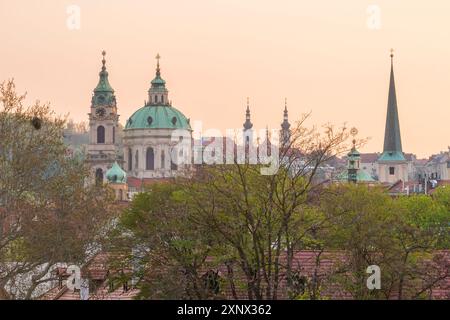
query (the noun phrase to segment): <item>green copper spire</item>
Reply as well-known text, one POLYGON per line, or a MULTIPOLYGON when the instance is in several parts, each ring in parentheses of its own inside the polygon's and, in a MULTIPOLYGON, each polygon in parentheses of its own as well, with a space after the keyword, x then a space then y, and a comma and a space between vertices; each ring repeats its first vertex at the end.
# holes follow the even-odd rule
POLYGON ((108 79, 108 73, 106 69, 106 59, 105 61, 106 52, 102 50, 102 57, 103 55, 102 64, 102 68, 99 74, 99 81, 94 91, 94 95, 92 99, 92 103, 94 106, 101 105, 116 105, 116 100, 114 94, 114 90, 111 86, 108 79))
POLYGON ((390 79, 388 101, 386 121, 383 153, 380 158, 380 160, 389 160, 398 161, 405 160, 402 150, 401 136, 400 131, 399 118, 397 104, 395 85, 393 65, 393 50, 391 50, 391 64, 390 79))
POLYGON ((99 82, 97 86, 94 90, 94 92, 108 92, 113 93, 114 91, 109 82, 108 77, 108 73, 106 70, 106 61, 105 59, 106 53, 104 50, 102 53, 103 57, 102 62, 102 68, 100 73, 99 74, 99 82))

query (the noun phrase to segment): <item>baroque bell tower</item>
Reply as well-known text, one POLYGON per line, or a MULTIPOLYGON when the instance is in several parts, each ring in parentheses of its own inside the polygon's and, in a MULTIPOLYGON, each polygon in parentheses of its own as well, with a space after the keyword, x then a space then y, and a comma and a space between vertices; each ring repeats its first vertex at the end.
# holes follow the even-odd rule
POLYGON ((118 153, 117 136, 119 128, 118 125, 119 116, 117 112, 116 98, 114 94, 114 90, 111 86, 108 79, 108 73, 106 69, 105 51, 102 51, 102 68, 99 74, 99 81, 93 92, 89 116, 89 140, 87 160, 91 167, 93 175, 97 182, 106 182, 106 171, 118 160, 118 153))

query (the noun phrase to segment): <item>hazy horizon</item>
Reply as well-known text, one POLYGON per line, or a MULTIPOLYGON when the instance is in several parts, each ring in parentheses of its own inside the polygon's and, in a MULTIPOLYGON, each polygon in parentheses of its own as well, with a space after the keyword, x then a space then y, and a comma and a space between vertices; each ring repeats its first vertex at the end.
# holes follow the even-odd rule
POLYGON ((282 121, 285 96, 288 101, 290 123, 300 118, 302 113, 313 112, 308 125, 332 124, 358 128, 360 137, 371 137, 361 152, 381 152, 383 145, 390 67, 390 47, 395 49, 394 66, 403 151, 425 157, 448 149, 450 132, 450 43, 450 21, 446 16, 450 9, 450 1, 436 0, 432 4, 417 0, 405 2, 382 0, 313 1, 202 0, 189 2, 177 0, 162 1, 76 0, 10 1, 0 0, 0 28, 2 58, 0 62, 0 82, 14 77, 19 92, 27 91, 29 103, 36 99, 50 103, 57 114, 69 113, 75 121, 87 121, 92 92, 97 83, 101 64, 101 51, 105 49, 110 82, 115 91, 122 125, 133 112, 142 107, 155 72, 155 54, 161 54, 162 77, 166 80, 172 104, 193 121, 202 120, 204 128, 240 128, 245 119, 246 97, 250 97, 251 116, 255 128, 278 128, 282 121), (67 27, 68 5, 78 5, 81 10, 80 30, 72 30, 67 27), (371 15, 367 10, 371 4, 380 7, 380 29, 369 28, 367 21, 371 15))

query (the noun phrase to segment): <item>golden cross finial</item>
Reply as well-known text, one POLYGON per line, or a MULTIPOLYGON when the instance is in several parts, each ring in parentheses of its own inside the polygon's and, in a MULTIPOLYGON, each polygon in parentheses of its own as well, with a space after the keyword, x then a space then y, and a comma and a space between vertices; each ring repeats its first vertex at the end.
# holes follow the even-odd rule
POLYGON ((285 107, 287 107, 287 97, 285 97, 285 107))
POLYGON ((249 105, 249 97, 247 97, 247 108, 249 105))
POLYGON ((159 65, 159 61, 161 57, 159 54, 159 52, 156 56, 156 58, 159 65))
POLYGON ((390 57, 393 58, 394 56, 394 50, 395 49, 391 48, 390 53, 390 57))

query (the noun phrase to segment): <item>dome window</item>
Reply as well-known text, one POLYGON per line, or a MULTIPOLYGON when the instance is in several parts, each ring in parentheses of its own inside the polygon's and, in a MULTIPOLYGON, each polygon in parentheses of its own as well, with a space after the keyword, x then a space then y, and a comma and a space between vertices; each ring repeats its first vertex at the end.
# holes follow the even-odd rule
POLYGON ((176 125, 177 121, 177 118, 175 117, 173 117, 171 121, 173 125, 176 125))
POLYGON ((153 123, 153 119, 150 115, 147 119, 148 124, 151 125, 153 123))
POLYGON ((131 125, 133 121, 132 121, 131 117, 128 121, 129 124, 131 125))

